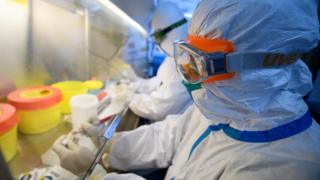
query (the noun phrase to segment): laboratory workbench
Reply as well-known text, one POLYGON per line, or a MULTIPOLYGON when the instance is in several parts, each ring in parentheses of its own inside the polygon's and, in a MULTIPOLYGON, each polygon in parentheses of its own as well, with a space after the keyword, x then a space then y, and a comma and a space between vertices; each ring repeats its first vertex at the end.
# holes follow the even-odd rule
MULTIPOLYGON (((46 132, 41 134, 31 135, 27 135, 18 133, 18 142, 19 146, 18 148, 18 152, 14 158, 8 163, 9 168, 13 177, 17 179, 21 173, 27 172, 35 168, 40 168, 44 167, 41 161, 41 155, 49 149, 57 138, 64 134, 67 134, 71 129, 71 124, 66 121, 62 122, 56 127, 46 132)), ((128 110, 122 120, 117 129, 118 132, 123 131, 135 129, 138 125, 139 119, 135 114, 128 110)))

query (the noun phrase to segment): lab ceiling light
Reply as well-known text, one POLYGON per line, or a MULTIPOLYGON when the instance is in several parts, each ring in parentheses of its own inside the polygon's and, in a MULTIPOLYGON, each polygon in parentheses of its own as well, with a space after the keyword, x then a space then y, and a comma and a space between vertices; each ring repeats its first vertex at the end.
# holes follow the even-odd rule
POLYGON ((144 37, 147 37, 147 33, 145 29, 143 27, 130 17, 124 12, 119 8, 111 2, 108 0, 98 0, 100 3, 109 9, 117 15, 122 19, 138 30, 140 32, 141 32, 144 37))

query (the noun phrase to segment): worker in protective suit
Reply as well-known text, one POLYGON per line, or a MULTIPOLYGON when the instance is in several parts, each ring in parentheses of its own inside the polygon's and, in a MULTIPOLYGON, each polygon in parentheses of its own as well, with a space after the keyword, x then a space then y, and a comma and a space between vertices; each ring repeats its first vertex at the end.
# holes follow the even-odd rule
POLYGON ((176 69, 173 57, 173 40, 184 39, 187 35, 187 21, 184 17, 183 14, 175 4, 168 2, 164 3, 160 3, 154 13, 152 21, 152 26, 155 31, 152 35, 160 47, 167 55, 167 57, 161 65, 156 76, 149 79, 139 79, 131 85, 136 92, 129 105, 130 109, 136 114, 141 117, 146 118, 152 121, 156 121, 163 120, 168 114, 181 114, 192 102, 192 101, 186 90, 181 83, 182 79, 180 78, 176 69))
MULTIPOLYGON (((180 116, 169 116, 166 120, 147 126, 142 126, 135 130, 117 134, 111 147, 108 160, 111 167, 126 171, 138 169, 169 167, 165 178, 170 180, 187 179, 277 179, 320 179, 320 127, 311 117, 307 106, 302 98, 311 90, 312 86, 310 72, 306 66, 299 58, 298 54, 311 50, 319 40, 319 26, 317 18, 317 0, 304 1, 296 0, 286 0, 280 1, 274 0, 262 1, 240 0, 202 0, 198 6, 191 21, 187 40, 180 41, 175 43, 175 60, 180 73, 184 80, 190 83, 201 82, 201 87, 191 91, 195 105, 191 106, 180 116)), ((144 179, 134 174, 123 174, 109 173, 104 179, 144 179)), ((79 156, 77 160, 84 159, 85 155, 79 156)), ((64 151, 58 153, 63 156, 64 151)), ((60 163, 64 168, 64 161, 60 163)))

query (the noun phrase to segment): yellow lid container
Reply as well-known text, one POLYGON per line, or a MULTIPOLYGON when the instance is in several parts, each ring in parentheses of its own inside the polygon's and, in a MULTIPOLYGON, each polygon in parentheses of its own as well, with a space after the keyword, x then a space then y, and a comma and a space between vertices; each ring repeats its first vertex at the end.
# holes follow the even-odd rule
POLYGON ((67 114, 71 113, 70 112, 70 103, 69 105, 70 98, 76 95, 82 94, 86 94, 88 90, 88 89, 84 84, 84 83, 77 81, 65 81, 63 82, 59 82, 52 85, 52 86, 61 90, 63 98, 61 106, 62 110, 62 113, 67 114))
POLYGON ((60 90, 52 87, 44 86, 36 86, 27 88, 19 89, 9 94, 8 99, 9 103, 15 106, 19 115, 21 119, 18 126, 19 130, 23 133, 28 134, 33 134, 42 133, 47 131, 53 128, 59 124, 61 117, 61 106, 62 96, 60 90))
POLYGON ((94 94, 98 94, 100 90, 101 90, 103 86, 103 82, 102 81, 94 80, 87 80, 89 81, 85 81, 84 84, 88 89, 89 93, 94 94))
POLYGON ((6 162, 10 161, 15 155, 17 152, 17 145, 18 147, 17 138, 17 123, 19 122, 19 118, 16 113, 16 109, 12 106, 8 104, 1 104, 0 102, 0 149, 3 155, 6 162))

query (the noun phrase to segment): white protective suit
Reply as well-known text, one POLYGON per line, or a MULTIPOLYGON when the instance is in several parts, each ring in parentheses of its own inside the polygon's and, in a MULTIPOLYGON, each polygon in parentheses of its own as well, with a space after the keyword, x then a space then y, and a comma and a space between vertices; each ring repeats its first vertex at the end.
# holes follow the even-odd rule
MULTIPOLYGON (((310 116, 307 106, 302 98, 312 89, 311 74, 305 64, 300 60, 284 68, 278 69, 248 70, 238 73, 234 78, 205 85, 201 89, 191 92, 196 105, 189 107, 187 111, 180 116, 168 116, 166 120, 147 126, 143 126, 133 131, 120 133, 113 144, 109 156, 110 165, 119 169, 125 170, 169 167, 166 178, 171 180, 202 179, 224 179, 237 180, 260 179, 266 180, 275 179, 304 179, 313 180, 320 179, 320 127, 310 116)), ((317 0, 302 1, 298 0, 269 0, 263 1, 241 0, 202 0, 196 10, 189 28, 189 34, 213 39, 218 37, 230 40, 235 44, 236 51, 259 51, 287 53, 292 52, 305 52, 315 47, 319 38, 319 26, 317 18, 317 0)), ((126 179, 134 179, 138 176, 132 175, 126 179)), ((122 179, 114 174, 112 179, 122 179)))
MULTIPOLYGON (((170 114, 179 114, 185 111, 185 110, 192 102, 192 101, 185 88, 181 83, 182 79, 180 78, 176 69, 174 59, 168 56, 161 65, 156 76, 150 79, 139 79, 134 85, 137 92, 133 97, 129 106, 132 111, 136 114, 152 121, 157 121, 165 119, 166 116, 170 114)), ((152 25, 155 30, 162 29, 182 19, 183 15, 175 4, 171 3, 161 3, 154 12, 154 16, 152 20, 152 25)), ((172 55, 173 51, 173 41, 179 39, 184 39, 187 34, 187 23, 181 26, 168 33, 161 46, 163 48, 172 55)))

